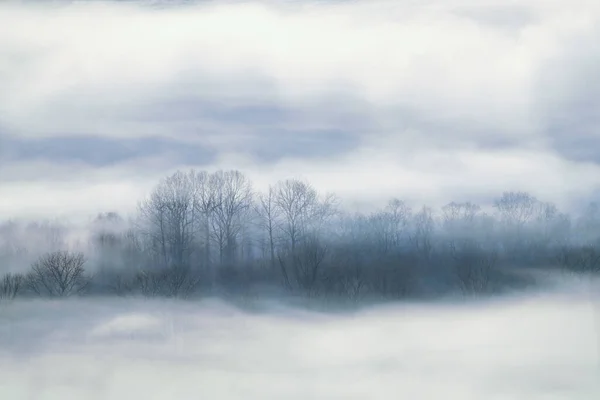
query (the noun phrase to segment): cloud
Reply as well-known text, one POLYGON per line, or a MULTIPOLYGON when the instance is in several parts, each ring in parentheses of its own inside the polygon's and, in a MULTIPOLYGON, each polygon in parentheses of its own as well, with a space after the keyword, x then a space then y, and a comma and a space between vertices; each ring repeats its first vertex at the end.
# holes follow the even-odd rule
POLYGON ((179 159, 188 162, 194 162, 200 165, 211 162, 212 156, 207 148, 197 145, 168 140, 158 137, 153 137, 133 139, 120 139, 97 136, 84 136, 72 135, 68 136, 38 139, 38 140, 16 137, 5 137, 3 141, 5 159, 12 161, 45 161, 62 163, 77 162, 82 162, 92 167, 101 167, 145 157, 167 154, 176 154, 179 159))
POLYGON ((56 208, 100 209, 98 192, 115 185, 104 208, 135 204, 133 196, 149 188, 150 177, 162 176, 179 167, 216 168, 243 167, 262 188, 270 178, 301 176, 309 178, 322 190, 336 190, 357 200, 398 196, 435 204, 470 196, 486 200, 504 190, 523 189, 567 206, 577 198, 594 195, 600 185, 600 163, 593 149, 600 145, 594 108, 600 94, 592 78, 597 68, 600 8, 597 2, 584 0, 573 3, 530 0, 515 5, 500 1, 434 0, 425 2, 376 0, 341 2, 211 1, 172 6, 136 2, 8 3, 0 6, 0 165, 3 214, 20 214, 56 208))
POLYGON ((417 7, 401 2, 394 7, 388 2, 372 5, 360 2, 303 8, 293 13, 255 3, 202 5, 195 9, 146 10, 129 6, 102 3, 74 5, 59 9, 19 10, 6 14, 8 21, 20 20, 19 25, 5 24, 11 47, 6 50, 6 76, 12 79, 14 91, 5 92, 5 111, 21 125, 38 130, 43 121, 49 120, 65 127, 84 124, 87 118, 104 119, 131 106, 142 106, 150 99, 169 94, 203 96, 230 102, 266 99, 299 105, 336 91, 349 92, 376 105, 394 104, 443 117, 468 118, 464 106, 478 100, 487 117, 501 116, 508 111, 512 114, 528 102, 527 83, 541 46, 524 32, 520 43, 492 27, 476 24, 434 7, 417 7), (56 109, 71 107, 71 116, 55 115, 56 109), (42 121, 22 117, 31 113, 37 114, 42 121))
POLYGON ((565 157, 571 160, 600 164, 600 157, 597 151, 600 146, 600 116, 595 112, 600 106, 600 82, 595 78, 596 72, 600 66, 600 46, 597 41, 600 36, 600 29, 596 26, 588 31, 576 32, 565 38, 560 51, 551 58, 540 70, 537 81, 540 98, 538 105, 540 112, 543 116, 543 126, 553 148, 565 157))

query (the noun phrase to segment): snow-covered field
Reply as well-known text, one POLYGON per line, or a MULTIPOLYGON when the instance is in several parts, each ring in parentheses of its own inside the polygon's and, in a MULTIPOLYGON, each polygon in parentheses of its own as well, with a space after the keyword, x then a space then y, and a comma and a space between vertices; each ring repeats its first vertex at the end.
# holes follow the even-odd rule
POLYGON ((348 314, 328 314, 298 310, 270 304, 264 312, 247 312, 217 300, 195 302, 133 299, 17 302, 0 307, 0 399, 55 399, 60 400, 117 399, 216 399, 277 399, 327 400, 340 399, 526 399, 600 399, 600 343, 598 299, 592 301, 588 285, 581 284, 554 293, 536 294, 475 304, 384 306, 348 314))

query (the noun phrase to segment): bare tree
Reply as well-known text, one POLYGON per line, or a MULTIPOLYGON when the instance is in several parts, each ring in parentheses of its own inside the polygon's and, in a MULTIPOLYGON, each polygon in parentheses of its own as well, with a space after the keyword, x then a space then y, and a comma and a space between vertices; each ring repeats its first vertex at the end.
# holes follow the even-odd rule
POLYGON ((54 297, 64 297, 76 293, 80 293, 87 288, 89 280, 85 275, 84 265, 86 261, 83 253, 77 252, 73 253, 68 251, 55 251, 42 256, 39 260, 32 265, 32 270, 27 277, 27 286, 34 292, 39 295, 46 295, 54 297))
POLYGON ((493 251, 487 251, 478 246, 474 240, 467 239, 461 240, 454 240, 450 242, 449 247, 454 264, 454 269, 458 283, 464 294, 480 294, 490 291, 491 280, 493 269, 497 261, 497 254, 493 251))
POLYGON ((415 290, 418 268, 418 254, 413 252, 409 253, 399 251, 395 251, 387 254, 375 255, 371 263, 366 270, 367 274, 365 278, 368 285, 378 294, 389 299, 396 299, 405 297, 415 290))
POLYGON ((591 273, 593 274, 600 273, 600 252, 596 247, 589 245, 582 246, 574 246, 576 247, 564 246, 558 250, 557 260, 564 271, 572 273, 591 273))
POLYGON ((124 231, 121 237, 122 249, 122 266, 127 269, 132 270, 139 268, 150 262, 149 256, 151 252, 151 249, 147 248, 140 234, 136 229, 131 228, 124 231))
POLYGON ((125 228, 125 221, 116 212, 100 213, 93 222, 91 228, 90 246, 92 251, 90 262, 93 262, 100 271, 121 266, 123 249, 123 240, 122 234, 125 228))
POLYGON ((527 230, 531 225, 540 209, 538 200, 533 196, 526 192, 504 192, 501 197, 494 201, 494 207, 496 210, 496 214, 503 229, 503 234, 501 241, 506 256, 514 260, 520 257, 526 256, 525 250, 532 248, 527 238, 529 237, 527 230))
POLYGON ((141 294, 147 297, 155 297, 159 296, 172 297, 186 297, 193 293, 198 287, 201 281, 201 277, 198 273, 194 273, 190 268, 186 267, 173 266, 166 269, 153 271, 147 270, 139 271, 135 276, 135 286, 140 290, 141 294))
POLYGON ((323 289, 326 294, 331 294, 337 296, 342 296, 346 297, 352 301, 358 301, 364 294, 366 286, 365 273, 365 267, 357 263, 353 263, 349 265, 344 265, 338 264, 333 266, 329 266, 324 270, 323 289))
POLYGON ((135 290, 135 284, 134 273, 130 270, 119 270, 113 269, 104 271, 100 274, 96 275, 96 279, 100 278, 104 280, 107 288, 113 294, 120 296, 125 296, 133 294, 135 290))
POLYGON ((383 210, 369 215, 364 225, 363 223, 363 229, 365 229, 367 235, 367 239, 377 252, 381 254, 387 254, 394 250, 394 232, 388 215, 383 210))
POLYGON ((22 290, 24 286, 25 281, 25 277, 21 274, 14 274, 10 273, 5 275, 4 275, 0 281, 0 299, 14 299, 22 290))
POLYGON ((569 215, 560 212, 555 204, 548 202, 538 202, 535 218, 531 223, 531 228, 529 234, 524 236, 523 241, 528 247, 533 257, 543 260, 547 254, 551 254, 551 249, 559 246, 563 246, 567 244, 571 228, 571 220, 569 215))
POLYGON ((232 266, 235 262, 235 256, 238 244, 240 234, 249 217, 249 212, 251 209, 253 198, 252 184, 240 171, 217 171, 214 175, 217 183, 215 196, 216 200, 216 205, 213 216, 213 233, 219 248, 219 258, 221 264, 225 263, 232 266))
POLYGON ((281 225, 281 229, 289 241, 292 253, 294 253, 300 237, 305 233, 309 220, 318 201, 317 191, 307 183, 296 180, 286 180, 277 184, 275 202, 283 217, 283 222, 281 225))
MULTIPOLYGON (((336 196, 328 195, 320 199, 315 189, 307 183, 299 180, 287 180, 278 182, 275 189, 275 203, 281 216, 281 222, 278 226, 287 242, 284 248, 278 256, 281 272, 286 286, 290 285, 290 274, 302 275, 300 270, 306 267, 300 253, 304 251, 310 252, 313 262, 321 257, 316 254, 321 254, 318 236, 323 230, 326 224, 333 216, 337 215, 338 210, 336 196), (305 241, 306 246, 301 248, 303 241, 305 241)), ((322 260, 317 263, 318 268, 322 260)))
POLYGON ((322 267, 322 265, 328 253, 328 246, 314 234, 302 239, 300 246, 295 253, 291 254, 292 264, 292 269, 295 281, 299 287, 306 293, 311 294, 315 294, 318 287, 318 280, 322 267))
POLYGON ((442 207, 442 224, 447 233, 453 236, 459 235, 463 236, 470 234, 475 226, 476 219, 480 214, 481 210, 480 206, 469 202, 461 203, 452 202, 442 207))
POLYGON ((470 240, 475 241, 491 251, 498 247, 498 239, 496 233, 496 220, 491 216, 482 211, 479 205, 469 202, 458 203, 452 202, 442 207, 441 225, 443 236, 448 240, 470 240))
POLYGON ((433 241, 434 225, 433 210, 429 207, 424 206, 419 212, 414 215, 413 222, 413 232, 411 237, 414 248, 419 255, 425 260, 429 259, 433 250, 433 241))
POLYGON ((220 183, 218 177, 205 171, 196 171, 192 170, 190 174, 194 189, 194 199, 193 203, 194 219, 200 233, 200 244, 202 248, 202 257, 197 259, 202 262, 203 267, 208 273, 208 280, 211 287, 215 284, 217 275, 211 255, 212 255, 211 246, 214 236, 212 223, 214 219, 215 211, 220 205, 217 197, 220 183))
POLYGON ((362 221, 362 228, 368 236, 368 240, 376 247, 379 253, 387 254, 397 250, 402 246, 404 242, 408 242, 410 237, 409 230, 412 214, 411 208, 403 201, 393 198, 388 203, 385 209, 371 214, 367 219, 362 221))
POLYGON ((502 221, 512 226, 522 226, 533 219, 535 216, 538 205, 538 200, 530 194, 525 192, 504 192, 502 196, 494 201, 494 205, 502 221))
POLYGON ((587 244, 600 244, 600 202, 591 202, 579 217, 576 222, 576 227, 580 242, 587 244))
POLYGON ((194 293, 199 286, 202 278, 199 272, 192 271, 189 267, 183 266, 174 266, 164 272, 164 275, 166 283, 166 295, 172 297, 186 297, 194 293))
POLYGON ((159 191, 154 191, 149 198, 139 204, 139 209, 141 218, 141 222, 139 226, 140 230, 150 242, 152 249, 166 267, 169 263, 169 256, 167 240, 168 240, 168 226, 169 224, 166 204, 159 191))
POLYGON ((139 208, 142 218, 143 231, 152 241, 156 250, 161 256, 161 260, 164 267, 168 267, 175 264, 180 265, 189 264, 189 261, 195 235, 194 216, 194 186, 191 180, 191 176, 178 171, 173 175, 162 180, 152 193, 148 199, 140 204, 139 208))
POLYGON ((275 230, 279 227, 281 211, 277 206, 276 201, 276 195, 275 188, 270 185, 266 194, 262 193, 258 195, 258 201, 255 207, 255 210, 258 217, 258 224, 262 231, 266 233, 268 245, 270 265, 274 270, 275 264, 275 230))
POLYGON ((412 208, 405 202, 396 198, 392 198, 388 203, 385 209, 384 215, 391 225, 390 224, 391 232, 392 246, 397 249, 401 246, 402 242, 408 238, 408 232, 410 225, 412 214, 412 208))

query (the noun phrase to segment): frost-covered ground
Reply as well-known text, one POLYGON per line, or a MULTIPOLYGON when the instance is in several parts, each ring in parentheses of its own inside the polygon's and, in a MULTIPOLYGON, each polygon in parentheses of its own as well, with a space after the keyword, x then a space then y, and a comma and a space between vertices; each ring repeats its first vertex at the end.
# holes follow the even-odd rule
POLYGON ((271 305, 263 312, 246 312, 218 300, 207 300, 199 302, 139 300, 133 299, 19 302, 0 307, 0 399, 74 399, 162 399, 246 399, 327 399, 515 399, 600 399, 599 322, 597 303, 591 302, 589 285, 579 284, 560 291, 476 304, 384 306, 347 314, 325 314, 271 305))

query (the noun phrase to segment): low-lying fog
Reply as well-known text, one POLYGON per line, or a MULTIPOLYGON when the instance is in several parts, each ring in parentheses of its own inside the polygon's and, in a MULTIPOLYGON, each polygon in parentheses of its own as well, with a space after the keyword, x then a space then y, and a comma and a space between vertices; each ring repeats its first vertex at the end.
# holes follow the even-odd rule
POLYGON ((20 301, 0 306, 0 398, 13 400, 30 399, 145 399, 247 399, 383 399, 565 399, 600 399, 600 295, 599 286, 580 281, 556 289, 508 298, 457 303, 401 304, 366 308, 358 312, 328 313, 284 306, 281 302, 265 302, 249 311, 215 299, 199 301, 178 301, 127 299, 79 299, 60 301, 20 301))

